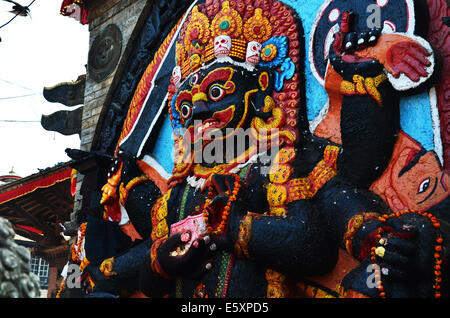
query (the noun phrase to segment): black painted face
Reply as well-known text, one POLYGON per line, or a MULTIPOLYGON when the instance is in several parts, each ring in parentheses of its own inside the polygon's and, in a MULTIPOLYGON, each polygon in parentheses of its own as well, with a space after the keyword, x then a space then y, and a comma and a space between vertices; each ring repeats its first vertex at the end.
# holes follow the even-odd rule
POLYGON ((208 68, 201 70, 189 76, 180 87, 177 95, 176 104, 183 125, 191 139, 192 144, 199 140, 226 139, 233 135, 235 129, 240 128, 245 129, 249 127, 250 119, 255 116, 254 95, 258 95, 262 85, 267 88, 269 79, 268 75, 263 78, 265 82, 261 84, 261 77, 258 72, 251 72, 244 68, 226 63, 216 63, 208 68))

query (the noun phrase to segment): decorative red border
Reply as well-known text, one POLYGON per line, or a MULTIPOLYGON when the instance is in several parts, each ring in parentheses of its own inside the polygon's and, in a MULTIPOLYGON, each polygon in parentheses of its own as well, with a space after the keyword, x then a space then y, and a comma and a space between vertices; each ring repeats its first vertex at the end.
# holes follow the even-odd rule
POLYGON ((47 188, 52 186, 57 183, 64 181, 71 178, 72 167, 71 169, 70 167, 65 170, 57 172, 49 176, 42 178, 6 192, 0 194, 0 204, 2 204, 9 201, 25 195, 35 191, 40 188, 47 188))

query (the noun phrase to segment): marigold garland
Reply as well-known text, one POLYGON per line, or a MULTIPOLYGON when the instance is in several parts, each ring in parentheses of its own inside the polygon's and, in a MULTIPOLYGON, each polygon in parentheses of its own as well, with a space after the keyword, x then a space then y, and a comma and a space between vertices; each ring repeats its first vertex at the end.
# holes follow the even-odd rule
POLYGON ((89 261, 87 258, 88 257, 84 257, 81 263, 79 268, 81 273, 82 272, 83 272, 86 267, 87 266, 88 266, 90 262, 89 261))
POLYGON ((71 246, 72 260, 75 262, 82 262, 82 260, 78 257, 82 254, 81 253, 83 250, 82 246, 81 246, 85 236, 87 224, 87 222, 80 224, 79 230, 79 234, 78 234, 76 242, 71 246))
POLYGON ((55 297, 56 298, 60 298, 60 295, 65 286, 66 280, 67 279, 63 279, 61 283, 58 291, 55 297))

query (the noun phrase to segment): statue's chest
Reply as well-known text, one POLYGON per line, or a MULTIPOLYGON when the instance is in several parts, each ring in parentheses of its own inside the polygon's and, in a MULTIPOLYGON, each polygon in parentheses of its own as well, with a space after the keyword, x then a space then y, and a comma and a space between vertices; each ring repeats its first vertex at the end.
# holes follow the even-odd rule
MULTIPOLYGON (((268 181, 267 177, 260 173, 261 168, 255 165, 251 165, 241 170, 238 174, 240 179, 241 187, 237 196, 238 201, 253 202, 253 208, 251 212, 257 213, 259 212, 263 213, 267 211, 266 204, 265 206, 266 199, 265 186, 268 181), (257 209, 259 205, 261 205, 261 209, 257 209)), ((212 198, 208 194, 210 190, 205 186, 203 190, 199 187, 193 187, 188 182, 179 186, 175 200, 175 208, 172 210, 175 212, 170 221, 175 222, 181 221, 187 217, 203 213, 205 207, 205 203, 208 199, 212 199, 217 193, 215 191, 212 198)))
POLYGON ((176 202, 176 215, 173 221, 177 222, 189 216, 196 215, 202 213, 204 208, 208 193, 207 189, 202 190, 194 188, 187 184, 183 185, 178 194, 176 202))

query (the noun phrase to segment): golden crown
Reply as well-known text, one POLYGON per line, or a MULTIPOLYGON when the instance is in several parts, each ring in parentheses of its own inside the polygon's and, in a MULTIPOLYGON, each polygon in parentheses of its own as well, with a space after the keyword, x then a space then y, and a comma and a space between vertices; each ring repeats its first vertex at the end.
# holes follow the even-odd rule
POLYGON ((177 65, 181 74, 180 78, 184 78, 205 64, 216 58, 227 56, 240 62, 247 62, 251 64, 257 64, 259 60, 259 53, 261 49, 261 44, 271 38, 272 34, 272 27, 268 19, 265 17, 261 8, 255 8, 254 13, 247 18, 242 17, 239 12, 231 7, 229 1, 224 1, 220 10, 211 21, 205 14, 199 11, 198 6, 194 7, 191 13, 189 21, 185 29, 184 40, 179 41, 176 46, 176 57, 177 65), (248 55, 253 53, 254 58, 248 55), (255 60, 256 53, 258 55, 255 60))

